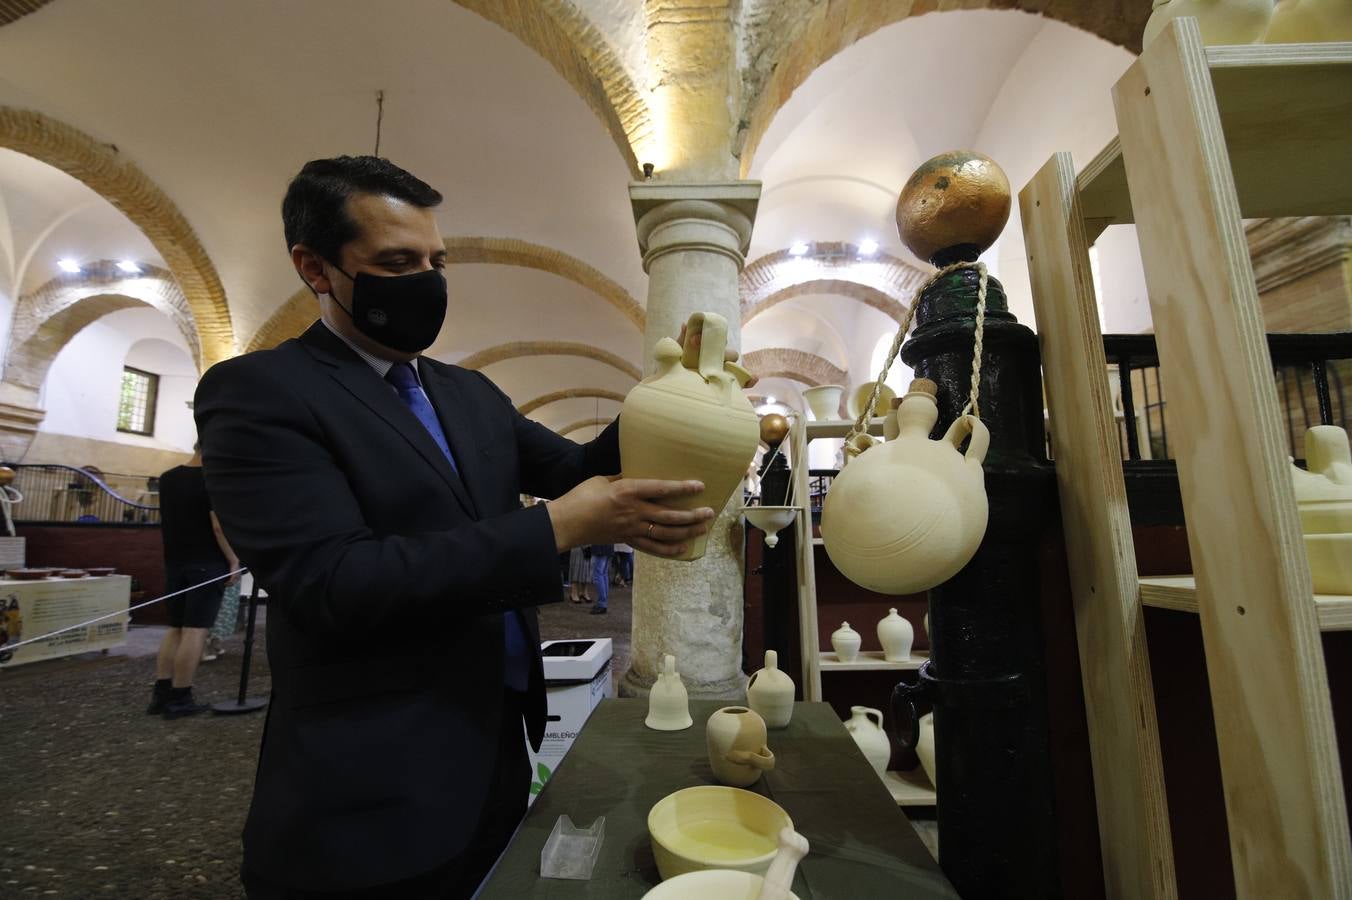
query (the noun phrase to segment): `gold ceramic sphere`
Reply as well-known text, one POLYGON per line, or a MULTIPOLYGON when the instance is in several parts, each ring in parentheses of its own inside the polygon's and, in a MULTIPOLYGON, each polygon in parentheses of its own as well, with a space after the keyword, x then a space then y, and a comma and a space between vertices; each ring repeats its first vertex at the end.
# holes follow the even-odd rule
POLYGON ((790 424, 787 418, 780 414, 771 413, 760 418, 760 439, 771 446, 776 446, 783 441, 788 434, 790 428, 790 424))
POLYGON ((1006 174, 992 159, 972 151, 953 151, 933 157, 915 171, 901 192, 896 211, 896 219, 901 239, 918 258, 929 261, 942 251, 961 245, 974 245, 982 253, 993 244, 1003 230, 1011 211, 1011 192, 1006 174))
POLYGON ((13 482, 16 476, 15 472, 12 468, 5 466, 0 466, 0 486, 7 486, 13 482))

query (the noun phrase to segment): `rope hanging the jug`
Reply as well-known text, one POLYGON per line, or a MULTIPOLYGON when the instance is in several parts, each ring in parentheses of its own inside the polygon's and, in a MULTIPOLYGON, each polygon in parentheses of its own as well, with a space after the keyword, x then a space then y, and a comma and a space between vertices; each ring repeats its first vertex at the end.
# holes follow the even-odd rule
POLYGON ((960 261, 944 267, 935 272, 916 293, 906 312, 867 402, 862 408, 845 440, 844 451, 848 459, 856 457, 873 443, 867 432, 867 421, 871 416, 890 368, 897 356, 914 319, 919 299, 927 289, 947 275, 963 269, 975 269, 979 274, 972 372, 969 398, 960 415, 970 414, 980 419, 979 392, 983 350, 984 324, 987 298, 988 270, 983 262, 960 261))

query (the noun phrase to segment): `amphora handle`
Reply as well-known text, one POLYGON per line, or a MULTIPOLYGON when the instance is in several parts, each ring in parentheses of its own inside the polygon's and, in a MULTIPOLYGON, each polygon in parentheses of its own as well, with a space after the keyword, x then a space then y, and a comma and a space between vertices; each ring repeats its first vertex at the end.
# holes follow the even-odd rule
POLYGON ((727 344, 728 330, 726 318, 712 312, 696 312, 691 315, 686 324, 686 339, 682 361, 686 368, 697 371, 709 382, 725 372, 725 361, 724 356, 727 344), (695 352, 691 339, 697 333, 701 335, 700 352, 695 352))
POLYGON ((971 438, 965 457, 968 462, 981 466, 989 447, 989 431, 979 418, 970 414, 961 416, 954 421, 942 438, 956 449, 969 434, 971 438))
POLYGON ((728 752, 725 757, 729 762, 742 765, 749 765, 761 770, 772 770, 775 765, 775 756, 768 746, 764 746, 755 751, 737 750, 728 752))

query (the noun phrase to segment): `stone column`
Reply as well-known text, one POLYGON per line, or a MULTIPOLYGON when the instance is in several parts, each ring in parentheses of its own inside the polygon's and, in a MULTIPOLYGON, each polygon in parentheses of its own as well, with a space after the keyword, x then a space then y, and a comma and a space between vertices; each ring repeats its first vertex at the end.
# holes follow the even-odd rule
MULTIPOLYGON (((631 665, 619 685, 622 696, 646 696, 659 671, 663 654, 674 654, 689 696, 700 698, 741 698, 747 677, 742 672, 743 590, 744 573, 739 495, 735 495, 712 524, 705 557, 692 562, 672 562, 637 553, 633 598, 631 665)), ((662 336, 676 336, 692 312, 714 312, 728 319, 730 347, 740 348, 740 310, 739 283, 760 192, 759 181, 694 184, 644 183, 632 185, 630 191, 644 267, 649 277, 644 354, 645 374, 654 372, 653 348, 662 336)))

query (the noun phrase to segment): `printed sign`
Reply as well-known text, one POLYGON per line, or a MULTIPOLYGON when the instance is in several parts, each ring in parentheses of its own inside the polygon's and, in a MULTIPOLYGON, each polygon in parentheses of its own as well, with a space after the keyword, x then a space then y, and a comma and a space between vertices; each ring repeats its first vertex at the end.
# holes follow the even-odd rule
POLYGON ((13 665, 120 646, 125 643, 131 580, 126 574, 75 579, 51 579, 27 582, 0 579, 0 665, 13 665), (45 639, 10 650, 10 646, 32 637, 48 634, 120 610, 124 614, 82 627, 60 632, 45 639))

